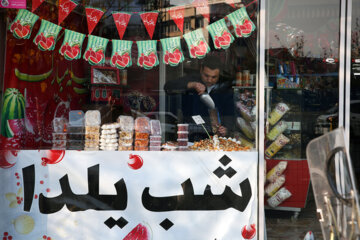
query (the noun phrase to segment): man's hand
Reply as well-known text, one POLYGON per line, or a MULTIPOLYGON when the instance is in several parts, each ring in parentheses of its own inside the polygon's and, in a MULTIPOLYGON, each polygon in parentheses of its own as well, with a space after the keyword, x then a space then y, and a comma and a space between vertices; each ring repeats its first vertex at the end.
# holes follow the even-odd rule
POLYGON ((219 125, 221 126, 219 126, 217 131, 220 136, 225 137, 227 134, 227 128, 223 126, 219 125))
POLYGON ((199 95, 203 94, 206 90, 206 86, 204 84, 197 82, 190 82, 187 84, 187 88, 189 89, 191 88, 196 90, 199 95))

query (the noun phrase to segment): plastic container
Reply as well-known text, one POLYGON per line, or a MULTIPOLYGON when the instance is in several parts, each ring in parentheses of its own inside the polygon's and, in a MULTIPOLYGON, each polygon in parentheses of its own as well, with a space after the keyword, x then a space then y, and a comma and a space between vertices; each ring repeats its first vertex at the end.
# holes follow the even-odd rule
POLYGON ((145 132, 135 132, 135 139, 148 139, 149 137, 149 133, 145 132))
POLYGON ((123 145, 119 145, 118 150, 119 151, 128 151, 133 150, 133 146, 131 145, 127 146, 123 145))
POLYGON ((53 140, 52 143, 52 149, 66 149, 66 145, 67 141, 65 140, 53 140))
POLYGON ((84 112, 80 110, 73 110, 69 112, 69 125, 72 126, 83 126, 85 125, 84 116, 84 112))
POLYGON ((135 119, 135 131, 137 132, 146 133, 150 133, 150 121, 148 117, 139 117, 135 119))
POLYGON ((186 133, 188 130, 189 124, 177 124, 178 130, 178 131, 183 132, 185 131, 186 133))
POLYGON ((67 138, 67 133, 52 133, 52 139, 55 140, 66 140, 67 138))
POLYGON ((149 148, 148 147, 140 146, 135 146, 134 149, 136 151, 149 151, 149 148))
POLYGON ((150 120, 150 129, 151 135, 161 135, 161 125, 159 120, 150 120))
POLYGON ((150 141, 150 146, 161 146, 161 141, 150 141))
POLYGON ((160 143, 162 139, 161 136, 154 135, 150 135, 150 141, 160 141, 160 143))
POLYGON ((85 140, 98 141, 99 141, 99 138, 100 134, 86 134, 85 136, 85 140))
POLYGON ((187 147, 188 145, 188 139, 178 139, 177 142, 178 142, 178 146, 181 147, 187 147))
POLYGON ((186 146, 179 146, 178 149, 178 151, 189 151, 189 148, 186 146))
POLYGON ((101 138, 100 141, 101 144, 105 144, 110 143, 108 144, 113 143, 118 143, 118 140, 116 138, 112 138, 106 139, 101 138))
POLYGON ((88 133, 99 133, 100 131, 100 126, 86 126, 85 128, 85 132, 88 133))
POLYGON ((177 132, 178 136, 178 139, 187 139, 188 137, 188 132, 186 131, 179 131, 177 132))
POLYGON ((100 126, 101 122, 101 116, 100 111, 96 110, 88 110, 85 114, 85 125, 88 126, 100 126))
POLYGON ((85 139, 85 135, 82 133, 68 133, 68 135, 67 135, 69 140, 83 140, 85 139))
POLYGON ((126 139, 132 139, 133 137, 133 131, 119 131, 119 138, 126 139))
POLYGON ((84 133, 85 131, 85 127, 79 126, 68 126, 67 131, 69 133, 84 133))
POLYGON ((67 131, 67 119, 65 118, 54 118, 52 122, 53 124, 53 131, 56 133, 62 133, 67 131))
POLYGON ((146 145, 146 148, 149 144, 149 140, 147 139, 136 139, 134 144, 136 148, 137 146, 141 147, 145 147, 146 145))
POLYGON ((99 149, 99 147, 85 147, 84 150, 87 151, 98 151, 99 149))
POLYGON ((133 143, 133 139, 122 139, 120 138, 118 142, 120 145, 128 144, 132 144, 133 143))
POLYGON ((120 123, 120 129, 121 131, 125 131, 129 132, 134 130, 134 118, 131 116, 120 115, 117 120, 118 123, 120 123))
POLYGON ((149 149, 151 151, 161 151, 161 146, 150 146, 149 149))

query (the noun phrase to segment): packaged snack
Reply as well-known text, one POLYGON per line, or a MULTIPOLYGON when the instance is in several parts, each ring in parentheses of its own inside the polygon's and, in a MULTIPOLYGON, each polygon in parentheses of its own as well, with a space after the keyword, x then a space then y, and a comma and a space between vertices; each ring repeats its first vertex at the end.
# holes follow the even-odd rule
POLYGON ((150 146, 161 146, 161 141, 150 141, 150 146))
POLYGON ((96 110, 88 110, 85 114, 85 125, 88 126, 100 126, 101 122, 101 116, 100 111, 96 110))
POLYGON ((99 133, 100 129, 100 127, 98 126, 86 126, 85 128, 85 132, 88 133, 99 133))
POLYGON ((146 133, 150 133, 150 122, 148 117, 139 117, 135 119, 135 131, 138 132, 146 133))
POLYGON ((163 144, 162 145, 162 150, 165 151, 176 151, 178 147, 178 146, 177 142, 173 142, 169 141, 170 142, 167 142, 163 144))
POLYGON ((150 135, 150 141, 157 141, 161 142, 162 139, 161 136, 154 135, 150 135))
POLYGON ((85 141, 85 147, 91 148, 92 147, 98 147, 99 145, 99 141, 85 141))
POLYGON ((100 134, 86 134, 85 137, 86 140, 94 141, 98 141, 99 139, 100 134))
POLYGON ((189 124, 177 124, 178 130, 180 132, 188 132, 188 130, 189 124))
POLYGON ((118 123, 106 123, 108 124, 103 124, 101 127, 101 129, 106 130, 111 130, 116 131, 116 129, 120 127, 120 124, 118 123))
POLYGON ((149 133, 145 132, 135 132, 135 139, 148 139, 149 137, 149 133))
POLYGON ((180 147, 187 147, 188 145, 188 139, 177 139, 178 145, 180 147))
POLYGON ((284 187, 283 187, 278 191, 270 198, 267 201, 269 205, 269 206, 274 208, 281 204, 284 201, 290 197, 291 197, 292 194, 284 187))
POLYGON ((256 139, 255 138, 255 132, 254 130, 249 123, 242 118, 240 117, 238 117, 237 120, 237 125, 245 135, 247 137, 252 140, 256 139))
POLYGON ((266 175, 266 180, 270 182, 274 182, 276 178, 277 178, 281 175, 282 175, 285 170, 287 166, 287 161, 280 161, 277 165, 272 168, 266 175))
POLYGON ((161 135, 161 125, 159 120, 150 120, 150 123, 151 135, 161 135))
POLYGON ((283 116, 289 109, 289 107, 284 103, 278 103, 272 111, 269 116, 268 121, 271 125, 275 125, 283 116))
POLYGON ((132 139, 133 137, 133 131, 119 131, 119 137, 123 139, 132 139))
POLYGON ((161 151, 161 146, 150 146, 149 149, 151 151, 161 151))
POLYGON ((71 133, 76 133, 74 134, 84 133, 85 129, 85 127, 81 126, 68 126, 67 130, 69 130, 66 132, 71 133))
POLYGON ((69 125, 72 126, 84 126, 85 121, 84 120, 84 112, 81 110, 73 110, 69 112, 69 125))
POLYGON ((119 145, 118 150, 119 151, 128 151, 133 150, 133 149, 132 145, 119 145))
POLYGON ((116 143, 119 141, 115 138, 108 138, 110 139, 104 138, 100 138, 100 143, 104 144, 107 143, 116 143))
POLYGON ((135 146, 134 149, 136 151, 147 151, 150 149, 146 146, 135 146))
POLYGON ((52 133, 53 138, 51 139, 56 140, 66 140, 67 138, 67 134, 65 133, 52 133))
POLYGON ((274 195, 285 182, 285 176, 283 175, 279 175, 274 181, 274 182, 269 183, 265 188, 265 194, 270 197, 274 195))
POLYGON ((285 136, 282 134, 280 134, 276 139, 265 151, 265 155, 270 158, 276 154, 279 150, 289 142, 289 139, 285 136))
POLYGON ((250 122, 255 120, 255 115, 252 115, 250 110, 249 110, 247 106, 246 106, 240 101, 239 100, 236 104, 236 106, 241 115, 246 121, 250 122))
POLYGON ((119 144, 121 145, 128 144, 132 144, 133 143, 133 139, 124 139, 120 138, 119 140, 119 144))
POLYGON ((83 148, 84 147, 84 143, 83 141, 73 140, 68 140, 67 143, 67 149, 78 150, 83 148))
POLYGON ((177 132, 178 136, 178 139, 188 139, 188 132, 186 131, 179 131, 177 132))
POLYGON ((120 115, 117 120, 120 125, 120 129, 121 131, 132 132, 134 129, 134 118, 131 116, 120 115))
POLYGON ((147 139, 143 139, 139 140, 141 139, 136 139, 135 142, 135 147, 139 146, 140 147, 147 147, 149 143, 149 140, 147 139))
POLYGON ((68 133, 68 139, 71 140, 77 140, 81 141, 79 140, 84 140, 85 136, 85 134, 83 133, 68 133))
POLYGON ((240 135, 238 136, 237 137, 237 138, 240 142, 241 146, 249 147, 250 148, 254 148, 254 143, 253 143, 249 141, 244 137, 240 135))
POLYGON ((56 133, 62 133, 67 131, 67 122, 66 118, 54 118, 52 122, 53 124, 53 131, 56 133))
POLYGON ((282 133, 287 129, 288 125, 283 121, 281 121, 277 123, 266 136, 266 138, 273 141, 274 140, 282 133))
POLYGON ((84 150, 87 151, 98 151, 99 149, 99 147, 85 147, 84 150))

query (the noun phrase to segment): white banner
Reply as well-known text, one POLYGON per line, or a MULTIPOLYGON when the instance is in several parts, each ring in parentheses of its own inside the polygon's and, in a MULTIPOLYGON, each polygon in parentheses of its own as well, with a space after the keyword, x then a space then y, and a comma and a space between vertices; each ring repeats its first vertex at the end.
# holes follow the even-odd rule
POLYGON ((257 152, 134 152, 106 151, 100 152, 49 150, 45 151, 31 151, 7 152, 0 157, 0 181, 2 186, 0 190, 0 237, 11 237, 15 240, 39 240, 44 239, 59 240, 84 239, 89 240, 108 239, 199 240, 215 240, 257 239, 257 217, 258 213, 257 184, 257 152))

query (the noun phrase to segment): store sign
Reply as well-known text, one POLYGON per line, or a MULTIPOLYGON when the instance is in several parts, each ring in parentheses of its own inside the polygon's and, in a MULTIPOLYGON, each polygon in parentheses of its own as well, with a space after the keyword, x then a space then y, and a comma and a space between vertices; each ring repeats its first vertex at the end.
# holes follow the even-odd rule
POLYGON ((0 8, 7 8, 22 9, 26 9, 26 0, 1 0, 0 3, 0 8))
POLYGON ((0 232, 15 239, 57 239, 85 239, 89 240, 106 239, 169 239, 173 240, 192 239, 219 239, 223 240, 242 239, 256 239, 258 229, 257 224, 258 203, 257 194, 257 152, 121 152, 107 151, 99 152, 49 150, 47 151, 9 151, 0 158, 0 179, 2 186, 0 193, 0 213, 2 217, 0 224, 0 232))

